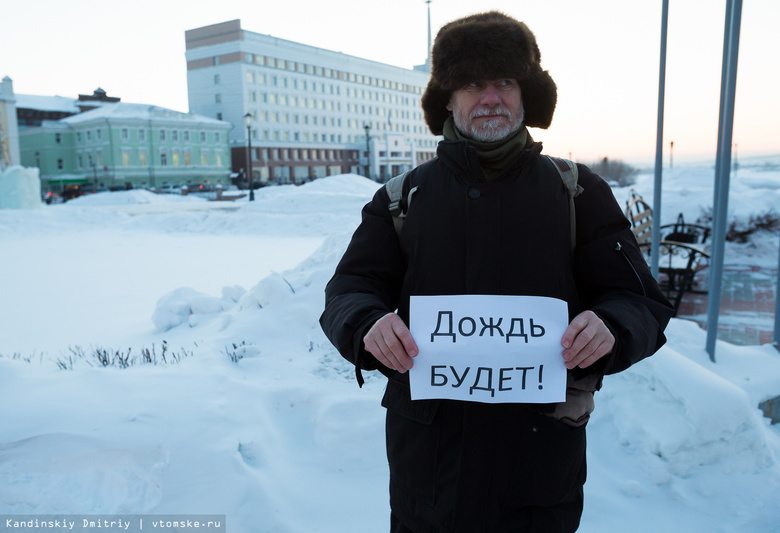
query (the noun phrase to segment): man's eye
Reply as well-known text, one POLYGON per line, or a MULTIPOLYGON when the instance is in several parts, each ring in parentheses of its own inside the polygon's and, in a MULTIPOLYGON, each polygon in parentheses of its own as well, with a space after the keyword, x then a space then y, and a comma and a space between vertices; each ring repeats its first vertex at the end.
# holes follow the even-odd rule
POLYGON ((478 89, 482 87, 482 83, 478 81, 473 81, 468 83, 465 87, 465 88, 469 90, 473 90, 478 89))

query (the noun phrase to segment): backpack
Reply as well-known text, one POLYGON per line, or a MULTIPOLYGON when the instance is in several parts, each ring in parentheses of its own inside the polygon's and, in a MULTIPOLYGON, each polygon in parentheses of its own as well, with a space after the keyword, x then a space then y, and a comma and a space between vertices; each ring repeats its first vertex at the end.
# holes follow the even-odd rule
MULTIPOLYGON (((402 202, 407 179, 413 170, 409 170, 404 173, 390 179, 385 185, 390 200, 388 208, 392 217, 396 233, 400 236, 403 223, 413 195, 417 190, 417 186, 410 188, 405 199, 405 206, 402 202)), ((553 165, 558 172, 568 192, 571 224, 571 249, 573 253, 576 243, 576 224, 574 198, 583 192, 583 188, 578 183, 578 170, 576 164, 570 160, 549 156, 545 156, 553 165)))

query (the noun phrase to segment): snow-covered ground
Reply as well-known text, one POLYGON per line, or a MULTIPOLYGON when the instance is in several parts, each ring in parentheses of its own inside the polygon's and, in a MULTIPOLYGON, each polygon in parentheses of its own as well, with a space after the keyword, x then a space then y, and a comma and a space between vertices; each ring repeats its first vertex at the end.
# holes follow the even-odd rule
MULTIPOLYGON (((324 288, 358 221, 360 210, 378 186, 356 175, 324 178, 300 187, 288 186, 259 189, 256 202, 215 202, 136 191, 100 194, 35 210, 0 210, 0 514, 225 514, 230 533, 283 532, 385 532, 389 524, 381 376, 369 375, 364 389, 357 388, 352 370, 332 348, 318 327, 324 288)), ((733 346, 719 341, 715 365, 704 352, 705 333, 691 322, 675 319, 667 329, 668 343, 657 355, 606 381, 589 428, 589 469, 582 532, 780 532, 780 433, 757 409, 758 402, 780 393, 780 354, 771 346, 733 346)), ((672 221, 681 210, 692 221, 712 202, 713 169, 680 167, 664 173, 663 222, 672 221)), ((732 179, 730 209, 739 217, 780 207, 780 172, 744 168, 732 179)), ((762 234, 749 245, 728 246, 726 263, 777 268, 779 234, 762 234)), ((651 200, 652 174, 644 174, 633 188, 651 200)), ((624 204, 629 189, 615 189, 616 198, 624 204)))

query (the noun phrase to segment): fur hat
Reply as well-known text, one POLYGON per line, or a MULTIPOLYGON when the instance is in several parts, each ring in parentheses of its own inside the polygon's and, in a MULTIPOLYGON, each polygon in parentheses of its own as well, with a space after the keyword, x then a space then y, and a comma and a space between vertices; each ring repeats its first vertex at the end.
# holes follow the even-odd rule
POLYGON ((542 70, 540 63, 540 53, 535 37, 525 24, 497 11, 492 11, 462 18, 448 23, 439 30, 432 48, 431 77, 422 98, 422 106, 426 122, 433 135, 441 135, 449 112, 446 108, 452 92, 475 80, 517 79, 521 89, 525 115, 524 124, 531 127, 548 128, 551 122, 557 99, 557 87, 548 72, 542 70))

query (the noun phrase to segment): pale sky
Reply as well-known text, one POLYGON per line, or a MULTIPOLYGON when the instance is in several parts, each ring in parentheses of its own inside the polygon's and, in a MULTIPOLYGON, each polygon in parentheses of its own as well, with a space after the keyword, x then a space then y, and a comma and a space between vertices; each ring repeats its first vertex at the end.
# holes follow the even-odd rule
MULTIPOLYGON (((406 68, 423 63, 427 54, 427 8, 424 0, 218 0, 135 0, 131 2, 85 0, 3 0, 0 21, 0 76, 12 77, 16 93, 73 97, 101 88, 127 102, 146 103, 188 112, 184 30, 241 18, 241 28, 406 68)), ((545 1, 501 0, 491 1, 433 0, 431 7, 433 36, 448 21, 476 12, 498 9, 525 22, 537 37, 543 65, 558 85, 558 106, 549 130, 531 129, 534 139, 544 142, 545 152, 586 162, 605 157, 651 166, 655 156, 662 0, 549 0, 545 1)), ((707 162, 715 159, 726 0, 670 0, 664 140, 664 164, 669 164, 669 141, 674 141, 674 162, 707 162)), ((776 30, 780 17, 780 0, 743 0, 734 137, 738 157, 780 154, 780 36, 776 30)))

